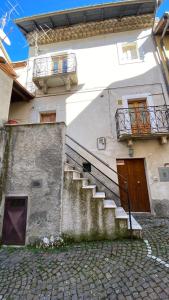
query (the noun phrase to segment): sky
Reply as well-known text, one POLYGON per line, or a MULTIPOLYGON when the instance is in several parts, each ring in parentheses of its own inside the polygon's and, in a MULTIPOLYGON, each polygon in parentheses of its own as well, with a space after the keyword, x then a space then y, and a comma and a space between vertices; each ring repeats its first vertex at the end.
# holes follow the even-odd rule
MULTIPOLYGON (((13 20, 17 18, 21 18, 27 16, 43 13, 66 9, 70 8, 74 8, 82 6, 92 5, 104 3, 113 2, 113 0, 55 0, 0 0, 0 20, 6 12, 10 11, 12 4, 16 10, 11 13, 10 18, 7 22, 6 26, 4 28, 5 33, 7 34, 11 42, 11 46, 6 46, 5 42, 4 45, 12 61, 17 61, 26 59, 28 56, 28 47, 25 38, 14 23, 13 20)), ((164 0, 158 12, 158 16, 162 15, 164 11, 169 11, 169 0, 164 0)), ((118 2, 118 0, 114 0, 114 2, 118 2)), ((0 26, 1 29, 1 23, 0 26)))

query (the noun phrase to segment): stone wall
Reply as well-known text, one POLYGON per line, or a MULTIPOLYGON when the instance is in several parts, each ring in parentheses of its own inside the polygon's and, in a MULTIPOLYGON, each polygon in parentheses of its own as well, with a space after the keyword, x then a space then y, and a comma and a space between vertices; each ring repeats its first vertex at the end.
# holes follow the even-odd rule
POLYGON ((64 153, 65 123, 57 123, 55 124, 41 124, 6 126, 6 144, 3 165, 3 176, 5 176, 3 191, 0 214, 0 229, 2 232, 3 215, 5 196, 15 195, 20 196, 28 196, 27 224, 26 235, 26 244, 40 238, 51 235, 58 236, 61 232, 61 218, 62 196, 63 173, 64 153))

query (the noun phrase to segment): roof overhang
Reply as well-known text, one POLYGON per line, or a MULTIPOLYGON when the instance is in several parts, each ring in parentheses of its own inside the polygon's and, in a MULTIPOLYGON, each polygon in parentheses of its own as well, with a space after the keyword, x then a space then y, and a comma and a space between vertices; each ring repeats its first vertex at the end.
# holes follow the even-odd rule
POLYGON ((28 101, 32 100, 34 97, 34 95, 33 95, 26 90, 17 80, 14 80, 13 83, 12 93, 11 98, 11 102, 28 101))
POLYGON ((25 61, 12 62, 12 65, 14 69, 22 68, 27 66, 27 61, 23 60, 25 61))
POLYGON ((11 63, 7 62, 5 58, 1 56, 0 57, 0 70, 1 70, 5 73, 10 77, 13 79, 14 79, 18 76, 17 75, 13 68, 11 63))
MULTIPOLYGON (((166 25, 167 25, 167 22, 169 18, 169 12, 165 12, 164 14, 157 24, 154 30, 154 34, 159 35, 161 35, 162 34, 164 30, 166 25)), ((169 28, 166 29, 166 34, 169 34, 169 28)))
POLYGON ((93 6, 82 7, 78 8, 60 11, 52 12, 45 14, 36 15, 29 17, 25 17, 20 19, 16 19, 15 22, 25 36, 36 29, 41 29, 41 26, 45 25, 51 28, 51 29, 65 27, 83 23, 101 21, 114 18, 120 18, 129 16, 133 16, 146 14, 150 14, 154 13, 157 4, 157 0, 119 0, 118 2, 114 2, 101 4, 93 6))

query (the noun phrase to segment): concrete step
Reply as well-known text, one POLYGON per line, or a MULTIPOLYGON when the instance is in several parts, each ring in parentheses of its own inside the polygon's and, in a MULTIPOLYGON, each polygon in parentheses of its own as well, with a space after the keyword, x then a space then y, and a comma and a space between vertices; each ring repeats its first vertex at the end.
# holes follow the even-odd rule
MULTIPOLYGON (((133 230, 142 230, 142 227, 141 226, 131 214, 132 231, 133 230)), ((128 219, 128 229, 130 229, 130 225, 129 218, 128 219)))
POLYGON ((128 221, 128 216, 124 209, 121 207, 117 207, 115 211, 115 215, 116 219, 127 219, 128 221))
POLYGON ((81 178, 81 173, 79 171, 75 170, 66 170, 65 172, 74 174, 73 175, 73 179, 77 179, 81 178))
POLYGON ((115 220, 117 236, 119 237, 123 237, 128 235, 128 216, 127 214, 122 207, 117 207, 115 210, 115 220))
POLYGON ((99 198, 104 199, 105 197, 105 193, 103 192, 96 192, 93 197, 94 198, 98 199, 99 198))
POLYGON ((74 166, 70 165, 72 164, 66 163, 65 162, 64 170, 66 171, 70 170, 74 170, 74 166))
POLYGON ((116 209, 117 207, 114 201, 114 200, 105 199, 103 203, 103 208, 108 209, 106 208, 116 209))
POLYGON ((85 185, 87 186, 83 186, 82 188, 87 190, 91 190, 93 194, 93 197, 95 195, 96 191, 96 185, 85 185))
MULTIPOLYGON (((139 238, 142 238, 142 228, 141 226, 131 214, 132 231, 132 236, 139 238)), ((130 233, 130 222, 128 217, 128 230, 130 233)))
POLYGON ((77 181, 81 181, 82 183, 82 187, 88 186, 88 182, 89 182, 88 178, 76 178, 72 180, 77 181))

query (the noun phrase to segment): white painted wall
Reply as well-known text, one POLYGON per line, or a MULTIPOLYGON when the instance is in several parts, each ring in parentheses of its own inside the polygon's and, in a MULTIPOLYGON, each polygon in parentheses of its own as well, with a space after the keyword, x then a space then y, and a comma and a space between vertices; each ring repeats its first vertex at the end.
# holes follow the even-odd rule
POLYGON ((9 62, 10 60, 10 59, 7 52, 6 51, 4 47, 2 42, 1 41, 0 39, 0 56, 4 58, 5 58, 5 60, 9 62))
POLYGON ((18 81, 25 87, 26 87, 27 77, 27 67, 25 66, 23 67, 18 67, 14 69, 18 77, 17 78, 18 81))
POLYGON ((11 78, 5 73, 0 69, 0 125, 8 120, 9 109, 11 97, 13 83, 13 79, 11 78))
MULTIPOLYGON (((103 35, 79 40, 69 41, 47 45, 41 46, 39 48, 39 57, 48 56, 55 53, 59 54, 63 52, 74 53, 76 54, 77 62, 78 82, 79 84, 77 88, 82 90, 97 88, 117 87, 122 86, 133 85, 137 83, 152 83, 161 81, 161 77, 157 67, 155 56, 152 50, 154 48, 151 36, 151 30, 148 29, 143 31, 139 30, 119 33, 103 35), (120 64, 118 49, 120 44, 133 41, 137 41, 141 58, 140 62, 138 62, 127 64, 120 64)), ((34 57, 34 49, 30 49, 30 62, 34 57)), ((33 65, 29 67, 28 78, 32 79, 32 72, 31 68, 33 65)))
MULTIPOLYGON (((77 62, 77 66, 78 86, 75 86, 70 93, 66 92, 63 88, 50 89, 47 96, 37 91, 37 97, 30 103, 21 104, 19 103, 11 105, 10 118, 20 119, 20 122, 39 122, 39 113, 43 111, 52 111, 56 110, 57 122, 65 121, 67 125, 67 133, 76 140, 108 163, 111 167, 116 168, 116 158, 129 158, 128 149, 126 142, 118 142, 116 130, 115 115, 117 109, 125 106, 127 95, 138 98, 143 94, 148 96, 152 105, 163 105, 169 102, 166 92, 164 83, 158 61, 155 55, 153 43, 151 36, 151 30, 147 29, 142 31, 141 30, 97 36, 81 40, 70 41, 42 46, 39 48, 41 56, 51 55, 51 53, 56 53, 68 52, 76 54, 77 62), (124 64, 119 63, 118 45, 124 42, 131 42, 137 41, 141 58, 139 62, 124 64), (97 150, 97 137, 106 137, 106 150, 97 150)), ((169 183, 163 183, 159 181, 158 167, 164 166, 164 163, 169 162, 169 144, 161 146, 158 140, 143 140, 134 142, 134 158, 145 158, 146 166, 145 164, 150 198, 153 212, 153 200, 162 201, 167 198, 168 211, 169 213, 169 183)), ((28 81, 32 80, 32 72, 34 49, 31 48, 28 75, 28 81)))

